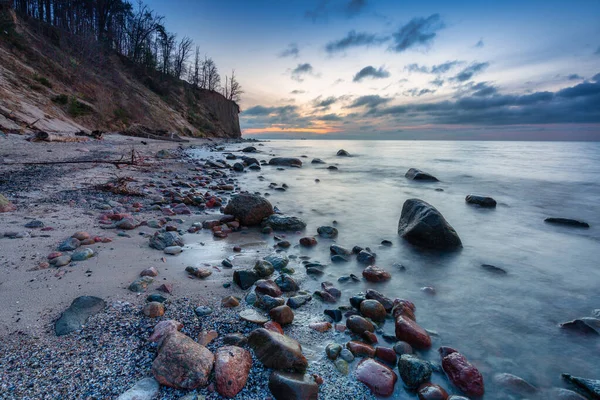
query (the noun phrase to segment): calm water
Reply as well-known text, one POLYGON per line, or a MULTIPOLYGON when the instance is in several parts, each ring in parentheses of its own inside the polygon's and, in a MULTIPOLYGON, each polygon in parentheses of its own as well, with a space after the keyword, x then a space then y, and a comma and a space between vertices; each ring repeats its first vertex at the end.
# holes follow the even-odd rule
MULTIPOLYGON (((497 391, 491 379, 495 372, 508 372, 522 377, 538 387, 564 386, 559 375, 564 372, 600 380, 600 339, 559 330, 558 323, 579 317, 590 316, 600 306, 600 143, 357 141, 274 141, 263 144, 256 158, 268 160, 273 155, 295 157, 306 155, 303 168, 280 171, 268 166, 261 171, 240 174, 241 187, 270 194, 269 200, 283 212, 300 216, 309 224, 305 233, 316 234, 316 227, 338 221, 339 235, 335 242, 347 246, 368 246, 377 252, 377 265, 392 272, 392 280, 385 284, 336 284, 344 290, 343 304, 348 297, 368 287, 373 287, 389 296, 411 299, 417 306, 417 319, 423 327, 437 332, 432 351, 421 354, 424 358, 439 361, 436 350, 441 345, 455 347, 480 368, 486 380, 487 399, 512 398, 497 391), (465 248, 451 255, 432 254, 414 249, 397 235, 397 226, 404 200, 418 197, 435 206, 460 235, 465 248), (543 219, 551 215, 586 220, 592 227, 586 230, 546 225, 543 219), (465 204, 464 197, 470 193, 492 196, 499 202, 496 210, 481 209, 465 204), (416 183, 403 177, 410 167, 420 168, 438 177, 440 183, 416 183), (483 263, 503 267, 509 274, 498 276, 481 268, 483 263), (286 193, 267 189, 270 182, 290 185, 286 193), (432 297, 419 289, 425 286, 433 286, 438 293, 432 297), (341 147, 353 154, 348 158, 334 156, 341 147), (392 240, 390 249, 378 246, 382 239, 392 240), (324 159, 327 165, 311 164, 312 157, 324 159), (408 268, 404 273, 392 265, 399 263, 408 268), (326 166, 337 165, 340 171, 328 171, 326 166), (258 175, 265 176, 265 181, 257 180, 258 175)), ((353 262, 328 266, 326 279, 334 281, 343 274, 360 274, 362 267, 353 262)), ((334 241, 322 239, 316 249, 290 249, 289 254, 305 254, 324 262, 328 261, 328 246, 334 241)), ((398 384, 396 398, 410 398, 398 384)), ((319 282, 309 280, 303 287, 315 290, 319 282)), ((393 334, 393 324, 388 321, 383 330, 393 334)), ((290 242, 298 238, 290 234, 290 242)))

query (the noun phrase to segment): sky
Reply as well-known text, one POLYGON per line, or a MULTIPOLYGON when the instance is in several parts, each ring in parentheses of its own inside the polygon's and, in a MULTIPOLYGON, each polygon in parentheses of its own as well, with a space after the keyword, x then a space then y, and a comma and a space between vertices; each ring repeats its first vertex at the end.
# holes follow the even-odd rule
POLYGON ((600 0, 495 1, 319 0, 265 0, 173 1, 145 0, 153 9, 166 17, 167 28, 182 37, 188 35, 200 48, 200 52, 214 59, 223 77, 234 71, 243 89, 240 122, 244 137, 268 138, 498 140, 600 140, 600 0))

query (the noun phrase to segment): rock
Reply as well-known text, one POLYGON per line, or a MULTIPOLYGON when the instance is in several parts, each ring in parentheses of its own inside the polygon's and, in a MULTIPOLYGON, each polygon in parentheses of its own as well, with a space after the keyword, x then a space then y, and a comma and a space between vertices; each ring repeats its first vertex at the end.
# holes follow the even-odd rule
POLYGON ((1 194, 0 195, 0 213, 4 213, 14 211, 18 208, 13 204, 5 197, 1 194))
POLYGON ((311 161, 312 164, 324 164, 326 163, 322 160, 318 158, 316 158, 311 161))
POLYGON ((357 261, 362 264, 366 265, 370 265, 374 263, 375 261, 375 255, 365 250, 361 250, 357 255, 357 261))
POLYGON ((439 352, 442 358, 442 367, 451 382, 467 395, 474 397, 483 396, 484 392, 484 382, 481 374, 476 367, 469 363, 465 357, 452 348, 446 347, 440 347, 439 352))
POLYGON ((349 371, 349 365, 347 361, 343 359, 339 358, 340 359, 335 360, 334 364, 336 368, 340 373, 344 375, 348 375, 349 371))
POLYGON ((317 400, 318 396, 319 388, 313 377, 306 374, 299 374, 286 372, 274 371, 270 375, 268 387, 275 400, 317 400))
POLYGON ((600 380, 587 379, 579 377, 575 377, 569 374, 561 374, 562 378, 576 387, 584 394, 592 399, 600 399, 600 380))
POLYGON ((376 300, 383 305, 383 306, 386 311, 387 312, 391 312, 393 307, 393 301, 379 292, 375 290, 371 289, 367 289, 366 294, 366 298, 376 300))
POLYGON ((282 326, 279 323, 272 320, 267 322, 262 326, 267 330, 282 334, 283 335, 284 334, 282 326))
POLYGON ((184 245, 182 238, 178 234, 174 232, 155 232, 153 236, 150 238, 149 243, 150 247, 159 250, 163 250, 168 247, 176 246, 180 246, 180 247, 184 245))
POLYGON ((272 275, 275 269, 271 263, 265 260, 259 260, 255 263, 254 270, 258 276, 263 278, 272 275))
POLYGON ((366 299, 364 295, 360 294, 362 295, 352 296, 349 300, 351 306, 358 310, 360 309, 360 304, 366 299))
POLYGON ((159 383, 153 378, 143 378, 137 382, 134 386, 119 396, 116 400, 152 400, 158 395, 159 391, 159 383))
POLYGON ((496 200, 490 197, 481 196, 475 195, 467 195, 465 199, 466 202, 470 204, 477 205, 484 208, 495 208, 497 204, 496 200))
POLYGON ((165 309, 163 303, 159 302, 148 302, 150 303, 146 303, 143 309, 143 314, 147 317, 151 318, 155 318, 163 316, 165 312, 165 309))
POLYGON ((62 336, 77 330, 81 329, 89 317, 96 314, 101 311, 106 307, 106 303, 101 298, 90 296, 82 296, 73 300, 68 309, 64 311, 59 319, 55 322, 55 334, 58 336, 62 336))
POLYGON ((418 396, 419 400, 448 400, 448 394, 441 386, 434 384, 429 383, 425 383, 419 387, 418 392, 418 396))
POLYGON ((298 295, 296 296, 290 297, 287 301, 287 305, 293 309, 296 309, 300 307, 305 304, 312 299, 312 296, 308 295, 298 295))
POLYGON ((323 270, 319 268, 315 267, 308 267, 307 265, 306 270, 307 275, 309 275, 320 276, 324 274, 323 270))
POLYGON ((250 335, 249 340, 249 344, 252 348, 256 356, 266 367, 281 370, 293 369, 299 372, 303 372, 306 370, 308 363, 302 352, 300 344, 295 340, 284 335, 269 331, 262 328, 260 328, 253 331, 250 335))
POLYGON ((239 315, 243 320, 261 325, 269 321, 269 318, 265 316, 257 311, 253 309, 247 309, 240 312, 239 315))
POLYGON ((342 319, 342 314, 340 310, 338 309, 326 309, 325 311, 324 309, 324 314, 330 317, 333 321, 334 322, 340 322, 342 319))
POLYGON ((339 231, 335 228, 330 226, 322 226, 317 229, 319 236, 326 238, 333 238, 337 237, 339 231))
POLYGON ((233 346, 244 347, 247 343, 247 339, 243 334, 239 333, 232 333, 228 334, 223 337, 223 341, 224 345, 229 345, 233 346))
POLYGON ((233 281, 243 290, 250 288, 256 281, 260 279, 260 276, 253 270, 238 270, 234 272, 233 277, 233 281))
POLYGON ((250 146, 243 148, 241 151, 245 153, 253 153, 257 151, 257 149, 253 146, 250 146))
POLYGON ((185 270, 187 272, 191 275, 197 278, 201 279, 205 279, 212 275, 212 271, 210 269, 206 268, 200 268, 191 266, 187 266, 185 270))
POLYGON ((353 361, 355 357, 354 356, 350 350, 346 348, 343 348, 340 353, 340 357, 344 360, 349 363, 353 361))
POLYGON ((501 275, 506 274, 507 274, 507 271, 503 269, 502 268, 487 264, 482 264, 481 267, 486 270, 493 273, 501 275))
POLYGON ((345 150, 341 149, 335 154, 338 156, 343 156, 347 157, 351 155, 345 150))
POLYGON ((372 265, 373 266, 369 266, 363 270, 362 274, 365 279, 370 282, 375 282, 375 283, 387 281, 391 279, 391 274, 388 272, 376 266, 372 265))
POLYGON ((332 360, 336 360, 341 352, 342 350, 342 346, 336 343, 331 343, 327 345, 325 350, 326 352, 327 357, 332 360))
POLYGON ((406 342, 400 341, 399 341, 394 344, 394 351, 395 351, 397 355, 410 354, 408 355, 413 354, 413 350, 411 345, 406 342))
POLYGON ((513 394, 522 396, 526 397, 537 392, 537 388, 532 385, 523 379, 519 377, 512 374, 506 373, 499 373, 494 375, 494 382, 499 386, 513 394))
POLYGON ((293 278, 288 275, 284 274, 281 274, 275 281, 276 285, 280 288, 282 292, 295 292, 299 290, 300 288, 299 286, 293 278))
POLYGON ((411 168, 406 172, 405 176, 406 178, 417 181, 428 181, 437 182, 438 180, 437 178, 430 174, 415 168, 411 168))
POLYGON ((158 354, 152 364, 152 372, 155 378, 160 384, 176 388, 176 389, 191 390, 207 385, 214 361, 214 356, 210 351, 187 336, 177 331, 169 332, 159 343, 158 354))
POLYGON ((140 276, 144 276, 155 277, 158 275, 158 272, 156 268, 154 267, 149 267, 151 268, 144 269, 140 274, 140 276))
POLYGON ((336 244, 334 244, 330 246, 330 253, 335 255, 339 255, 345 257, 349 257, 352 253, 352 251, 336 244))
POLYGON ((291 308, 287 305, 283 305, 274 308, 270 310, 269 314, 271 319, 283 326, 287 325, 292 323, 294 319, 294 314, 291 308))
POLYGON ((397 339, 408 343, 413 347, 420 349, 427 349, 431 347, 431 339, 428 333, 420 326, 416 323, 414 314, 415 308, 411 302, 404 300, 395 300, 392 314, 395 319, 395 333, 397 339))
POLYGON ((162 341, 166 336, 174 332, 179 331, 183 328, 183 324, 175 320, 165 320, 167 321, 162 321, 156 324, 154 327, 152 335, 148 339, 148 341, 157 343, 162 341))
POLYGON ((271 227, 274 231, 295 231, 302 230, 306 228, 306 223, 297 217, 287 216, 279 214, 275 214, 270 216, 263 222, 263 226, 267 226, 271 227))
POLYGON ((128 289, 133 292, 138 293, 144 292, 151 283, 155 280, 151 277, 147 276, 144 276, 137 279, 129 285, 128 289))
POLYGON ((302 167, 302 162, 301 160, 297 158, 276 157, 269 160, 269 165, 280 166, 298 167, 298 168, 302 167))
POLYGON ((254 306, 265 310, 269 311, 274 308, 281 306, 285 304, 285 299, 278 297, 274 297, 267 294, 263 294, 256 291, 257 298, 254 306))
POLYGON ((170 246, 168 247, 167 247, 163 250, 165 254, 172 255, 177 255, 181 253, 183 249, 179 246, 170 246))
POLYGON ((548 223, 566 226, 578 228, 588 228, 591 226, 587 223, 582 221, 572 219, 562 218, 546 218, 544 222, 548 223))
POLYGON ((364 300, 360 305, 360 311, 363 316, 370 319, 374 321, 384 321, 386 317, 387 313, 383 305, 376 300, 372 300, 364 300))
POLYGON ((213 309, 207 306, 199 306, 194 310, 197 316, 206 316, 212 314, 213 310, 213 309))
POLYGON ((378 342, 378 338, 377 337, 373 332, 365 331, 361 334, 361 335, 365 342, 369 343, 370 344, 374 344, 378 342))
POLYGON ((553 400, 586 400, 586 398, 581 395, 570 390, 565 389, 561 388, 551 388, 546 394, 548 399, 553 400))
POLYGON ((576 331, 583 334, 600 335, 600 319, 588 317, 581 318, 566 322, 559 325, 561 328, 576 331))
POLYGON ((33 220, 24 225, 26 228, 31 229, 43 228, 45 226, 43 222, 38 220, 33 220))
POLYGON ((277 286, 275 282, 271 280, 258 280, 256 284, 255 292, 268 295, 274 297, 278 297, 282 295, 281 289, 277 286))
POLYGON ((301 245, 305 247, 311 247, 317 245, 317 240, 313 237, 304 237, 299 240, 300 245, 301 245))
POLYGON ((59 251, 63 252, 64 251, 71 251, 76 250, 80 245, 80 241, 77 239, 72 237, 67 239, 64 242, 59 245, 58 250, 59 251))
POLYGON ((69 265, 72 259, 70 255, 64 255, 51 259, 49 264, 55 267, 60 267, 64 266, 69 265))
POLYGON ((244 165, 242 163, 238 162, 235 162, 233 166, 233 170, 237 172, 243 172, 244 170, 244 165))
POLYGON ((258 195, 246 193, 242 193, 235 196, 229 201, 224 211, 225 214, 234 215, 244 226, 252 226, 260 224, 263 219, 275 213, 270 202, 258 195))
POLYGON ((84 261, 94 256, 95 252, 91 249, 89 248, 85 248, 85 249, 74 252, 71 257, 71 261, 84 261))
POLYGON ((361 335, 365 331, 374 332, 374 327, 372 323, 361 316, 354 315, 349 317, 346 321, 346 327, 356 334, 361 335))
POLYGON ((214 364, 216 386, 217 392, 223 396, 230 398, 235 396, 245 387, 252 364, 252 358, 249 351, 235 346, 226 346, 218 349, 215 353, 215 366, 214 364))
POLYGON ((332 329, 332 324, 329 322, 314 322, 309 324, 309 328, 321 333, 323 333, 332 329))
POLYGON ((339 299, 340 298, 342 293, 339 289, 335 288, 333 284, 330 282, 322 282, 321 285, 322 290, 328 293, 337 299, 339 299))
POLYGON ((429 363, 412 355, 404 354, 398 359, 398 369, 400 376, 407 387, 411 389, 416 389, 422 384, 428 382, 432 374, 432 370, 429 363))
POLYGON ((173 284, 169 283, 163 283, 165 284, 161 284, 156 290, 169 294, 172 294, 173 290, 173 284))
POLYGON ((396 353, 393 349, 385 347, 378 346, 375 350, 375 357, 387 364, 393 367, 396 363, 397 357, 396 353))
POLYGON ((132 230, 138 227, 140 224, 138 221, 133 218, 128 217, 122 219, 114 224, 114 227, 118 229, 127 230, 132 230))
POLYGON ((396 374, 388 367, 372 359, 363 359, 358 365, 356 372, 357 380, 365 384, 376 396, 387 397, 392 396, 397 379, 396 374))
POLYGON ((317 291, 313 292, 313 294, 316 298, 324 302, 329 303, 336 303, 337 299, 329 293, 325 291, 317 291))
POLYGON ((361 342, 355 341, 351 341, 346 344, 347 349, 356 357, 371 357, 371 358, 375 356, 375 349, 371 346, 367 344, 361 342))
POLYGON ((406 240, 412 244, 421 247, 442 250, 452 250, 462 247, 461 241, 456 232, 444 218, 439 211, 429 204, 419 199, 409 199, 404 203, 398 227, 398 233, 406 240))
POLYGON ((221 301, 221 306, 225 308, 234 308, 239 306, 240 304, 239 299, 233 296, 225 296, 221 301))
POLYGON ((163 303, 167 301, 167 298, 159 294, 151 294, 146 298, 146 302, 156 302, 163 303))
POLYGON ((281 270, 281 269, 286 267, 289 263, 289 258, 284 254, 282 254, 274 253, 266 257, 264 257, 264 260, 268 262, 272 265, 275 270, 281 270))
POLYGON ((338 169, 338 167, 331 165, 326 168, 329 170, 333 170, 337 171, 338 169))

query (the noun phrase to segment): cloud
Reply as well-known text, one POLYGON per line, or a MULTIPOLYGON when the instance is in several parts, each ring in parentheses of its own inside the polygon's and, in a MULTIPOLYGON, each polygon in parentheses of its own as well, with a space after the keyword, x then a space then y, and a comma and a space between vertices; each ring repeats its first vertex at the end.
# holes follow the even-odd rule
POLYGON ((288 114, 294 112, 296 112, 298 107, 293 105, 284 106, 276 107, 267 107, 259 105, 249 108, 242 113, 246 116, 265 116, 275 114, 288 114))
POLYGON ((415 63, 407 65, 404 69, 410 72, 415 72, 437 74, 442 74, 446 73, 456 66, 465 63, 462 61, 455 60, 453 61, 447 61, 442 64, 434 65, 430 68, 426 66, 420 65, 415 63))
POLYGON ((304 17, 310 19, 314 22, 313 23, 322 18, 326 18, 328 14, 327 11, 327 6, 329 2, 329 0, 320 0, 316 7, 315 8, 311 10, 307 10, 305 13, 304 17))
POLYGON ((583 79, 580 75, 576 74, 571 74, 569 75, 568 76, 568 80, 579 80, 583 79))
POLYGON ((342 119, 339 115, 331 113, 329 114, 328 114, 316 117, 315 119, 321 121, 331 121, 329 122, 337 121, 341 121, 342 119))
POLYGON ((600 82, 600 73, 599 73, 595 75, 591 78, 591 81, 596 82, 600 82))
POLYGON ((353 47, 366 46, 378 45, 388 40, 388 38, 382 37, 378 37, 377 35, 363 32, 357 32, 352 29, 344 38, 326 43, 325 50, 330 54, 341 52, 353 47))
POLYGON ((361 13, 367 5, 367 1, 365 0, 350 0, 346 6, 345 9, 346 14, 348 17, 352 17, 357 15, 361 13))
POLYGON ((431 84, 435 86, 439 87, 443 86, 444 82, 444 80, 438 77, 432 81, 430 81, 430 85, 431 84))
POLYGON ((436 36, 438 31, 442 29, 444 26, 439 14, 433 14, 426 18, 414 18, 405 25, 401 27, 397 32, 393 34, 393 43, 389 48, 390 51, 401 52, 413 47, 423 46, 427 46, 431 44, 436 36))
POLYGON ((388 98, 383 98, 378 95, 367 95, 365 96, 361 96, 356 99, 349 105, 345 108, 355 108, 364 106, 371 109, 383 104, 387 103, 392 99, 388 98))
POLYGON ((301 82, 305 79, 303 77, 306 75, 314 75, 314 70, 311 64, 307 63, 302 63, 304 64, 298 64, 298 66, 291 71, 291 78, 299 82, 301 82))
POLYGON ((436 92, 436 90, 429 89, 425 88, 424 89, 412 88, 414 89, 406 90, 403 95, 409 95, 413 97, 419 97, 426 94, 432 94, 436 92))
POLYGON ((593 83, 585 82, 572 87, 563 89, 557 92, 556 94, 558 97, 573 98, 588 96, 595 96, 600 95, 600 82, 593 83))
POLYGON ((332 104, 336 103, 338 100, 338 98, 332 96, 325 99, 321 99, 321 95, 313 100, 313 106, 322 110, 328 110, 332 104))
POLYGON ((484 70, 490 65, 487 61, 482 63, 474 63, 464 69, 456 75, 453 79, 459 82, 464 82, 469 80, 475 75, 484 70))
POLYGON ((482 39, 481 39, 472 47, 478 48, 482 48, 484 47, 484 43, 482 39))
POLYGON ((290 43, 286 49, 279 53, 278 57, 282 58, 289 57, 298 58, 299 54, 299 49, 297 44, 295 43, 290 43))
POLYGON ((383 66, 377 69, 372 66, 367 66, 362 69, 357 73, 355 75, 353 79, 354 82, 359 82, 364 79, 368 77, 375 79, 381 79, 388 78, 390 75, 389 71, 385 70, 383 66))
POLYGON ((425 73, 429 73, 429 68, 425 66, 420 65, 415 63, 406 65, 404 69, 410 72, 416 72, 425 73))
POLYGON ((294 90, 289 93, 291 94, 295 94, 293 95, 299 94, 303 94, 307 92, 303 90, 294 90))
POLYGON ((480 97, 484 96, 488 96, 496 94, 498 91, 496 87, 488 84, 487 82, 480 82, 476 84, 471 86, 470 89, 473 91, 472 96, 480 97))
POLYGON ((600 45, 598 48, 594 53, 596 55, 600 55, 600 45))

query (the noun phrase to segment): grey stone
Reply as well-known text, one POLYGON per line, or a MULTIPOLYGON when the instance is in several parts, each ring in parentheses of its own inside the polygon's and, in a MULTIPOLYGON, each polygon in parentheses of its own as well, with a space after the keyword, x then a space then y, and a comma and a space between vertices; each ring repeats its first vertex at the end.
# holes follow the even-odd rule
POLYGON ((153 378, 143 378, 137 382, 134 386, 118 397, 117 400, 151 400, 158 394, 159 390, 159 383, 153 378))
POLYGON ((82 296, 77 298, 73 301, 68 309, 64 311, 59 319, 55 322, 55 332, 57 336, 65 335, 77 330, 81 329, 89 317, 96 314, 101 311, 106 307, 105 301, 97 297, 89 296, 82 296))

